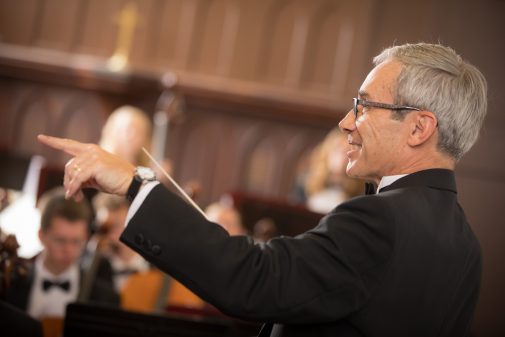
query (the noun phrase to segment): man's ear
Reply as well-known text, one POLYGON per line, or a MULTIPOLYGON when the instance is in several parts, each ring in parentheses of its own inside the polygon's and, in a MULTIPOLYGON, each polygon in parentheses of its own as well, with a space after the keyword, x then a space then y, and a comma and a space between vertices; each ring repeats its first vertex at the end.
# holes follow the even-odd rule
POLYGON ((408 139, 408 144, 411 146, 418 146, 428 141, 436 131, 438 123, 436 116, 432 112, 426 111, 420 111, 414 114, 413 113, 410 120, 411 128, 410 133, 408 139))

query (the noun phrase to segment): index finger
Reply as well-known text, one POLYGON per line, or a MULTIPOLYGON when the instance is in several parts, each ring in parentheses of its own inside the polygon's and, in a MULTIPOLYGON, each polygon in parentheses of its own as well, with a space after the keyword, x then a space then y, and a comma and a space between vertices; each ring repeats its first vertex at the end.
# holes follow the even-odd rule
POLYGON ((61 150, 70 155, 75 156, 81 153, 85 148, 85 144, 78 142, 74 140, 55 137, 40 134, 36 137, 40 142, 48 146, 58 150, 61 150))

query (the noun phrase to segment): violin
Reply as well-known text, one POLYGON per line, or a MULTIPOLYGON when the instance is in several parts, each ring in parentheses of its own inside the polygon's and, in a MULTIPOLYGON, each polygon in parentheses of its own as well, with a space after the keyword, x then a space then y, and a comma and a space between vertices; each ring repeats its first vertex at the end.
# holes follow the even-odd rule
POLYGON ((15 279, 24 278, 28 276, 28 270, 29 260, 22 258, 17 255, 17 251, 20 246, 19 245, 15 235, 3 235, 0 229, 0 298, 4 298, 6 291, 15 279))

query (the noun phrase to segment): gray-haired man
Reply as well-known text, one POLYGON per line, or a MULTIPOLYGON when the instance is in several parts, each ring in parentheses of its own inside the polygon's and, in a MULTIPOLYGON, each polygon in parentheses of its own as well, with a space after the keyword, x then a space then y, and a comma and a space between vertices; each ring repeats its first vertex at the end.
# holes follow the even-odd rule
POLYGON ((248 237, 231 237, 219 226, 209 222, 182 200, 155 182, 141 183, 142 174, 135 175, 133 166, 107 153, 96 146, 44 136, 38 138, 44 143, 73 155, 66 167, 65 184, 68 197, 79 196, 81 187, 92 186, 105 191, 134 198, 122 240, 150 261, 185 284, 196 293, 228 314, 251 320, 267 322, 260 336, 467 336, 478 295, 481 271, 480 247, 457 200, 454 170, 456 163, 476 140, 486 112, 486 84, 481 72, 464 61, 450 48, 429 44, 399 45, 386 50, 374 60, 376 65, 362 84, 352 110, 340 121, 340 128, 347 133, 350 145, 347 172, 350 176, 366 179, 378 187, 379 193, 355 198, 336 207, 312 230, 293 238, 276 238, 265 244, 256 244, 248 237))

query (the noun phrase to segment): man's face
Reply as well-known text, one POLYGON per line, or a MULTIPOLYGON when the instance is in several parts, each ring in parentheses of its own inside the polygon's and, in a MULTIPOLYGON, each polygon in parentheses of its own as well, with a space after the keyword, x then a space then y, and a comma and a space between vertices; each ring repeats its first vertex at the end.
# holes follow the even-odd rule
POLYGON ((126 220, 128 211, 128 207, 124 206, 117 209, 113 210, 107 212, 107 216, 102 225, 108 229, 108 238, 115 243, 120 243, 119 239, 124 229, 124 225, 126 220))
MULTIPOLYGON (((362 115, 356 121, 352 110, 338 123, 342 131, 348 134, 348 141, 351 149, 347 152, 348 162, 346 171, 349 176, 366 180, 378 182, 385 175, 399 174, 399 166, 404 158, 407 137, 409 133, 405 123, 391 118, 392 114, 391 110, 368 107, 364 107, 362 115)), ((360 89, 358 98, 383 103, 394 103, 395 84, 402 67, 400 63, 393 61, 388 61, 377 66, 367 76, 360 89)))
POLYGON ((45 249, 47 262, 58 269, 65 270, 78 260, 81 254, 86 242, 88 234, 87 229, 87 225, 84 220, 70 221, 61 217, 53 217, 51 225, 46 231, 39 231, 39 237, 45 249))

